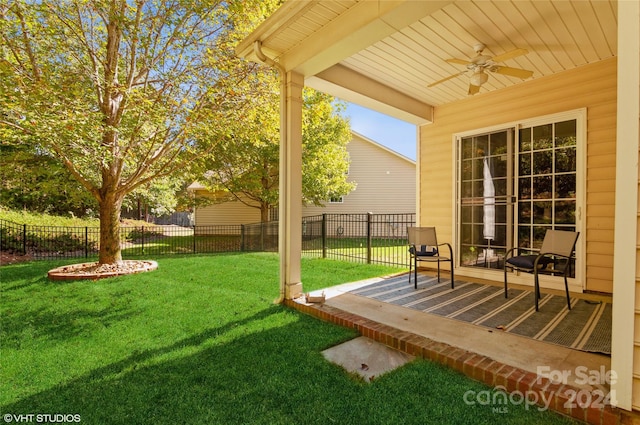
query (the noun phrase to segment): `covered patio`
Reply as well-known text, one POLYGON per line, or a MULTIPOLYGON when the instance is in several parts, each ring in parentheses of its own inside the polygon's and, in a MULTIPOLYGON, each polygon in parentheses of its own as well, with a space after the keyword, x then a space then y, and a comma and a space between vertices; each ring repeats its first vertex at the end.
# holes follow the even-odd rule
MULTIPOLYGON (((549 349, 549 344, 502 332, 460 331, 468 326, 450 326, 450 318, 428 317, 400 306, 347 293, 331 298, 323 305, 307 305, 296 301, 305 292, 300 274, 301 238, 301 102, 305 85, 417 125, 417 226, 436 226, 439 240, 454 245, 456 277, 466 281, 501 282, 502 270, 477 266, 478 252, 500 254, 515 246, 538 247, 546 229, 580 231, 574 271, 568 289, 578 297, 596 293, 612 297, 611 356, 603 370, 616 375, 604 401, 564 412, 593 423, 615 423, 640 408, 640 317, 638 216, 638 157, 640 138, 640 3, 633 1, 385 1, 288 1, 236 47, 238 55, 277 68, 281 77, 280 212, 280 299, 294 307, 360 331, 391 346, 439 361, 494 385, 513 391, 542 386, 560 398, 553 382, 541 380, 530 369, 534 362, 560 372, 582 366, 599 371, 594 356, 571 349, 549 349), (495 204, 495 233, 488 237, 482 233, 482 207, 489 199, 495 204), (495 194, 483 192, 483 164, 490 172, 495 194)), ((545 293, 563 288, 559 279, 549 278, 540 283, 545 293)), ((513 282, 531 290, 530 279, 513 274, 513 282)), ((577 395, 582 390, 562 380, 577 395)), ((566 400, 555 402, 560 411, 566 400)))
MULTIPOLYGON (((491 328, 456 318, 444 317, 435 313, 403 306, 393 302, 404 289, 408 295, 439 286, 434 272, 421 272, 417 291, 408 281, 406 273, 344 284, 314 292, 311 296, 323 293, 327 301, 320 303, 307 303, 304 297, 285 301, 291 307, 329 322, 356 329, 364 336, 411 355, 441 363, 488 385, 495 390, 528 397, 533 405, 554 410, 580 420, 595 424, 621 423, 636 416, 628 416, 624 411, 611 409, 607 398, 611 391, 610 382, 611 359, 609 355, 584 351, 507 332, 499 326, 491 328), (389 301, 377 299, 372 294, 385 292, 389 301)), ((456 279, 456 289, 445 291, 464 295, 464 285, 485 283, 491 287, 491 282, 466 279, 456 279)), ((611 297, 585 295, 580 300, 596 303, 609 302, 611 297)), ((521 287, 513 290, 527 292, 533 309, 531 288, 521 287)), ((441 284, 448 288, 449 281, 444 277, 441 284)), ((564 303, 564 296, 559 290, 556 295, 564 303)), ((496 290, 502 292, 501 287, 493 285, 496 290)), ((497 404, 493 408, 501 407, 497 404)))

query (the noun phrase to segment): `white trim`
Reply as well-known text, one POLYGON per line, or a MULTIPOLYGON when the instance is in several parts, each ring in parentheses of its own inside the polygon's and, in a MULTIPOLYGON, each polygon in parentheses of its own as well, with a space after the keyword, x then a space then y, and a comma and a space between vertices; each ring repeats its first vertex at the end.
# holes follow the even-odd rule
POLYGON ((420 227, 421 217, 421 155, 421 131, 422 127, 418 126, 416 129, 416 140, 415 144, 416 148, 416 172, 415 176, 416 182, 416 195, 415 200, 416 204, 415 211, 415 225, 420 227))
POLYGON ((341 64, 337 64, 315 75, 306 78, 305 85, 322 92, 330 94, 341 99, 355 103, 411 123, 415 125, 421 125, 433 122, 433 106, 420 101, 341 64))
POLYGON ((613 309, 612 320, 612 344, 611 367, 617 374, 618 379, 611 384, 612 393, 611 404, 630 411, 633 406, 634 351, 638 349, 634 347, 634 331, 637 276, 636 271, 638 204, 638 158, 640 131, 640 3, 636 1, 618 1, 618 64, 617 85, 616 172, 614 231, 613 309))

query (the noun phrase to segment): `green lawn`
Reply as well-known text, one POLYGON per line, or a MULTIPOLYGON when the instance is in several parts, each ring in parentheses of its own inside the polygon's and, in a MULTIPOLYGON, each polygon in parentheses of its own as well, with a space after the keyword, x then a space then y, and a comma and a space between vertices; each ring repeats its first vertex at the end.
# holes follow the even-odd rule
MULTIPOLYGON (((278 293, 278 256, 264 253, 157 258, 159 269, 153 272, 98 281, 51 282, 46 279, 46 271, 65 262, 38 262, 0 267, 1 349, 0 410, 1 415, 38 414, 79 415, 82 424, 477 424, 551 424, 570 423, 567 419, 523 405, 510 405, 499 413, 491 406, 465 403, 465 393, 490 390, 485 386, 428 361, 418 360, 367 384, 324 360, 320 351, 356 336, 353 330, 331 325, 273 303, 278 293)), ((302 273, 305 291, 397 271, 388 267, 303 258, 302 273)))

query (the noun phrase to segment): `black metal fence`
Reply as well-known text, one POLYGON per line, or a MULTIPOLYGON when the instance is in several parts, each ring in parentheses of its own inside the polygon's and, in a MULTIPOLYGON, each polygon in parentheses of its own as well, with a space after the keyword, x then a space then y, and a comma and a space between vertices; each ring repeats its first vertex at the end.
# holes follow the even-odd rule
MULTIPOLYGON (((378 263, 402 266, 408 265, 406 227, 415 224, 415 214, 325 214, 302 218, 302 250, 304 256, 340 259, 366 263, 378 263)), ((144 255, 264 251, 278 251, 278 221, 254 224, 198 226, 154 225, 133 227, 125 226, 120 228, 121 249, 123 257, 144 255)), ((99 251, 99 227, 35 226, 0 220, 0 250, 30 256, 36 259, 85 258, 96 256, 99 251)))
POLYGON ((304 255, 366 263, 373 263, 404 266, 408 264, 407 236, 406 227, 415 225, 415 214, 411 213, 401 214, 380 214, 365 213, 361 214, 325 214, 303 218, 303 250, 304 255))

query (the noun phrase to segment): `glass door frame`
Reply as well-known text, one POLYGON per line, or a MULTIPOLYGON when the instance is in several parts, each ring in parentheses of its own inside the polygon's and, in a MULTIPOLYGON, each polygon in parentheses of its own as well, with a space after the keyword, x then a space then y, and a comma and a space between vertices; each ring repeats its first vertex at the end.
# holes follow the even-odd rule
MULTIPOLYGON (((461 139, 504 131, 513 131, 513 148, 508 150, 513 154, 508 163, 513 164, 513 178, 512 182, 513 198, 509 204, 513 206, 508 209, 512 224, 508 240, 517 241, 518 218, 517 213, 517 195, 518 169, 516 157, 519 144, 520 129, 571 120, 576 120, 576 196, 575 229, 580 232, 576 249, 575 278, 569 278, 570 291, 581 291, 585 290, 586 260, 586 218, 584 212, 586 208, 587 142, 587 108, 583 108, 507 123, 453 134, 452 141, 454 148, 452 185, 454 189, 452 198, 453 226, 453 237, 456 262, 456 268, 460 269, 463 275, 494 280, 503 280, 503 269, 471 267, 462 265, 460 244, 461 206, 460 200, 461 194, 461 139)), ((541 286, 556 289, 565 289, 561 278, 550 276, 541 276, 541 286)), ((519 275, 513 274, 509 276, 509 282, 531 286, 532 282, 530 275, 525 274, 519 275)))

